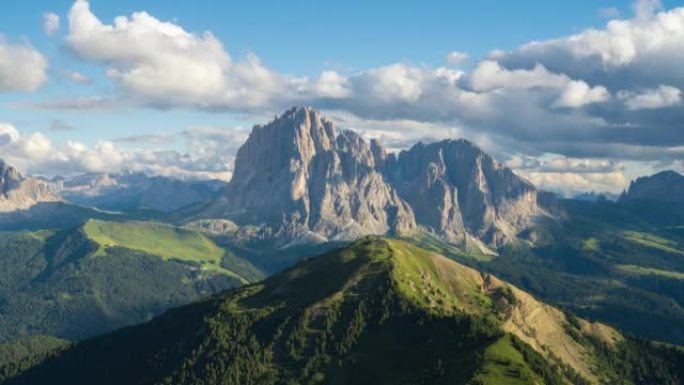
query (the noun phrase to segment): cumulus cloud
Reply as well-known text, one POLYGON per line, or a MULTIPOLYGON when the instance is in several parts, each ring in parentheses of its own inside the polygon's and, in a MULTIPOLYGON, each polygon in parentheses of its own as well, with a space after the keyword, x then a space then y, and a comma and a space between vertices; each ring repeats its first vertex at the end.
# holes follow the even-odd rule
POLYGON ((51 36, 59 30, 60 26, 60 17, 52 12, 47 12, 43 14, 43 28, 44 32, 47 36, 51 36))
POLYGON ((631 110, 648 109, 654 109, 674 106, 681 102, 681 90, 671 86, 661 85, 657 88, 640 91, 621 91, 618 95, 619 98, 624 100, 627 108, 631 110))
POLYGON ((458 66, 465 62, 469 57, 468 53, 460 51, 452 51, 446 56, 446 60, 447 64, 454 66, 458 66))
POLYGON ((250 54, 241 61, 233 60, 218 39, 208 31, 198 35, 186 31, 174 23, 161 21, 145 12, 135 12, 130 17, 122 16, 115 18, 112 24, 105 24, 91 11, 89 2, 85 0, 76 0, 69 13, 69 31, 67 42, 71 49, 82 58, 103 63, 109 67, 106 75, 119 82, 124 89, 144 98, 147 102, 164 106, 189 105, 202 107, 225 106, 245 107, 267 104, 271 97, 287 84, 283 77, 264 67, 256 55, 250 54))
POLYGON ((586 82, 579 80, 572 80, 566 84, 565 88, 556 102, 556 106, 567 107, 580 107, 592 103, 602 102, 606 101, 610 98, 610 94, 605 87, 600 86, 594 87, 590 87, 586 82))
POLYGON ((570 197, 582 192, 593 191, 618 193, 628 184, 628 178, 624 175, 625 167, 622 163, 612 159, 576 158, 548 154, 542 157, 534 157, 522 155, 515 155, 506 160, 505 165, 513 169, 518 173, 529 180, 538 187, 545 190, 559 193, 564 196, 570 197))
MULTIPOLYGON (((113 141, 99 141, 92 145, 87 145, 75 140, 68 140, 62 144, 53 143, 49 138, 40 133, 23 134, 12 125, 7 123, 0 123, 0 152, 4 160, 25 172, 46 175, 63 175, 86 172, 118 172, 123 170, 142 171, 147 173, 193 179, 221 179, 226 180, 230 178, 232 167, 232 154, 224 153, 225 159, 215 157, 219 151, 202 151, 211 140, 200 139, 205 135, 218 140, 222 135, 231 136, 230 129, 201 130, 191 129, 183 135, 190 138, 186 143, 186 151, 138 148, 122 148, 113 141)), ((146 140, 151 140, 157 144, 162 143, 150 137, 139 137, 122 138, 117 142, 129 144, 139 144, 146 140)), ((220 142, 213 145, 218 148, 220 142)))
POLYGON ((27 43, 13 44, 8 43, 0 34, 0 92, 25 91, 32 91, 36 89, 46 82, 47 78, 46 72, 48 65, 48 61, 42 54, 27 43))
POLYGON ((497 60, 508 68, 529 68, 539 62, 552 72, 564 73, 574 78, 580 78, 590 82, 601 79, 610 90, 617 89, 634 82, 641 87, 662 84, 680 85, 684 78, 681 68, 684 56, 684 8, 677 8, 667 11, 653 13, 659 8, 651 1, 639 1, 637 8, 637 15, 630 19, 615 19, 608 22, 604 29, 591 28, 570 36, 542 41, 533 41, 511 51, 500 54, 497 60), (678 80, 673 83, 665 80, 678 80))

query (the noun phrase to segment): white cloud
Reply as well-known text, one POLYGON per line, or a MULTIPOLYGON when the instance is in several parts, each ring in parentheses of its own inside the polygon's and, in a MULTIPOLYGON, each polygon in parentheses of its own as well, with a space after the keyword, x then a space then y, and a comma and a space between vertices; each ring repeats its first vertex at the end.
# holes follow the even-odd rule
POLYGON ((599 86, 595 87, 591 87, 584 81, 573 80, 567 83, 564 90, 556 102, 556 106, 567 107, 580 107, 587 104, 607 101, 610 97, 610 94, 605 87, 599 86))
POLYGON ((91 82, 91 79, 82 73, 77 71, 68 71, 66 75, 69 79, 77 83, 79 83, 86 84, 91 82))
POLYGON ((342 98, 350 96, 351 92, 348 78, 334 71, 324 71, 312 84, 311 88, 312 93, 321 97, 338 98, 342 98))
POLYGON ((580 193, 589 191, 618 193, 622 191, 628 183, 628 180, 622 172, 618 171, 603 173, 588 173, 556 172, 522 171, 521 174, 536 186, 547 191, 561 192, 564 196, 569 197, 576 195, 580 193))
POLYGON ((6 42, 0 34, 0 92, 25 91, 33 91, 45 83, 47 79, 46 70, 48 66, 48 61, 43 55, 27 43, 13 45, 6 42))
MULTIPOLYGON (((226 145, 226 141, 219 138, 233 135, 237 141, 245 137, 238 134, 241 130, 222 129, 216 128, 212 130, 192 129, 185 133, 187 152, 171 150, 136 148, 121 148, 112 141, 99 141, 90 146, 75 140, 68 140, 62 144, 56 144, 41 133, 21 134, 12 124, 0 123, 0 153, 4 160, 23 171, 30 173, 48 175, 62 175, 85 172, 118 172, 124 170, 143 171, 148 173, 194 179, 216 178, 225 180, 230 177, 232 166, 232 157, 236 147, 226 145)), ((137 139, 127 138, 126 143, 138 143, 137 139)))
POLYGON ((562 107, 580 107, 587 104, 606 101, 611 96, 604 86, 591 87, 585 82, 581 80, 573 80, 566 75, 549 72, 542 64, 536 64, 531 70, 523 69, 509 70, 504 68, 497 62, 490 60, 484 60, 469 75, 470 84, 474 91, 487 92, 503 89, 524 89, 543 88, 557 91, 559 95, 554 105, 562 107))
POLYGON ((658 88, 643 90, 639 92, 631 91, 622 91, 618 93, 618 98, 623 99, 628 109, 632 110, 647 109, 654 109, 674 106, 681 102, 681 90, 675 87, 663 85, 660 85, 658 88))
POLYGON ((454 66, 458 66, 465 62, 469 57, 468 53, 459 51, 452 51, 446 56, 446 60, 447 64, 454 66))
POLYGON ((109 66, 108 76, 120 83, 122 87, 145 99, 151 104, 166 105, 190 105, 202 107, 224 106, 245 107, 266 104, 277 91, 286 86, 286 81, 279 75, 264 67, 256 56, 251 54, 241 61, 233 61, 219 40, 209 31, 199 35, 188 32, 172 22, 163 22, 144 12, 133 13, 130 17, 120 16, 115 18, 113 24, 104 24, 91 11, 89 2, 82 0, 76 0, 69 13, 69 31, 67 42, 76 54, 85 59, 101 62, 109 66))
POLYGON ((571 80, 566 76, 549 72, 543 65, 539 64, 535 65, 533 69, 529 70, 524 69, 510 70, 504 68, 495 61, 488 60, 480 62, 470 75, 470 84, 474 91, 483 92, 504 88, 523 88, 523 89, 536 87, 561 88, 565 86, 571 80))
POLYGON ((0 151, 5 159, 9 161, 14 157, 23 158, 29 158, 35 161, 39 161, 49 156, 52 151, 52 146, 50 141, 47 137, 40 133, 32 133, 25 136, 20 134, 18 130, 13 125, 6 123, 0 123, 0 151))
POLYGON ((49 36, 53 35, 55 33, 59 30, 60 26, 60 17, 52 12, 47 12, 43 14, 43 29, 45 34, 49 36))
POLYGON ((546 154, 541 157, 534 157, 521 154, 517 154, 510 157, 504 164, 508 167, 522 171, 529 171, 563 173, 569 172, 574 173, 607 173, 624 170, 623 164, 614 160, 606 158, 579 158, 567 157, 559 155, 546 154))

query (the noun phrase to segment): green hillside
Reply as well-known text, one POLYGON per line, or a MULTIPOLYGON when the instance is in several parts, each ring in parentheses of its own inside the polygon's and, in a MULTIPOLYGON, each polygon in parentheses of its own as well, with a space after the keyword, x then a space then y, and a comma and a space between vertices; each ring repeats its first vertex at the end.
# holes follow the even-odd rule
MULTIPOLYGON (((491 273, 533 294, 544 301, 563 308, 581 316, 606 322, 632 334, 676 344, 684 344, 684 257, 684 229, 680 224, 684 222, 684 206, 651 202, 626 203, 563 201, 565 214, 560 220, 542 222, 532 232, 537 241, 533 244, 522 242, 502 248, 497 256, 487 259, 475 258, 434 241, 426 246, 477 270, 491 273)), ((426 245, 425 236, 410 240, 419 245, 426 245)))
POLYGON ((684 377, 682 355, 678 350, 626 338, 612 328, 571 317, 488 274, 483 274, 433 253, 396 240, 365 238, 348 247, 314 258, 263 281, 212 297, 207 300, 172 310, 146 324, 130 327, 77 344, 7 383, 16 384, 70 383, 75 384, 432 384, 615 384, 673 384, 679 384, 684 377))
POLYGON ((160 257, 166 260, 171 259, 182 261, 198 263, 204 268, 230 275, 246 284, 247 280, 233 272, 221 266, 222 258, 226 252, 212 241, 197 231, 180 228, 160 223, 131 221, 122 222, 90 220, 83 225, 83 230, 87 237, 99 245, 95 256, 106 254, 107 249, 114 247, 120 247, 160 257))
POLYGON ((196 232, 151 222, 106 222, 92 219, 82 226, 60 231, 13 232, 3 234, 0 238, 0 343, 34 335, 48 335, 70 340, 77 340, 148 320, 171 307, 186 304, 220 291, 260 279, 264 275, 248 261, 217 245, 207 237, 196 232))

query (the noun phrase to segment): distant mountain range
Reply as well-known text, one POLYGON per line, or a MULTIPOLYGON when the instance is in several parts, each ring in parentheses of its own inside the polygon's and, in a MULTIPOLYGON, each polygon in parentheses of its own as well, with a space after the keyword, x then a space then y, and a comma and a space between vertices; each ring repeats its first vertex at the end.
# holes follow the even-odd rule
POLYGON ((572 196, 571 200, 572 199, 593 202, 601 200, 609 201, 614 202, 618 200, 621 194, 612 193, 607 191, 606 192, 602 192, 588 191, 590 192, 585 192, 572 196))
POLYGON ((47 184, 50 191, 75 204, 107 210, 124 211, 138 209, 150 209, 168 212, 205 201, 216 197, 225 186, 225 182, 214 180, 203 181, 183 180, 160 176, 149 176, 141 172, 135 173, 125 172, 123 173, 94 173, 82 174, 69 177, 57 177, 50 180, 47 184))

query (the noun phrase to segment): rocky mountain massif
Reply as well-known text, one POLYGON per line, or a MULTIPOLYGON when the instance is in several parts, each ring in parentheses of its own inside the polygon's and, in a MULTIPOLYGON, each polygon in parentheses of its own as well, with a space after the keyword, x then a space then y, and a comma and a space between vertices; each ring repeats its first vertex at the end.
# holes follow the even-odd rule
POLYGON ((255 126, 247 141, 237 152, 234 173, 224 195, 206 207, 198 217, 230 219, 240 225, 259 225, 273 236, 288 240, 304 237, 321 241, 354 239, 367 234, 409 235, 425 229, 455 244, 472 245, 486 251, 485 245, 496 247, 516 239, 519 232, 533 224, 536 219, 550 215, 540 203, 540 197, 534 186, 497 162, 470 142, 463 140, 447 140, 430 144, 419 143, 398 155, 387 153, 380 143, 374 140, 368 142, 353 131, 338 131, 334 124, 309 107, 291 109, 268 124, 255 126))
MULTIPOLYGON (((132 327, 79 343, 71 348, 58 347, 51 358, 10 380, 9 384, 41 384, 54 382, 74 384, 203 384, 462 384, 487 385, 636 384, 679 384, 682 379, 682 353, 675 349, 630 339, 610 327, 576 318, 538 301, 526 293, 498 279, 400 241, 366 237, 346 248, 327 253, 259 283, 228 292, 198 303, 173 310, 145 324, 132 327)), ((14 363, 25 368, 36 364, 46 356, 44 352, 37 358, 23 357, 14 363)))
POLYGON ((49 190, 47 183, 34 177, 22 175, 13 167, 0 160, 0 213, 5 213, 28 209, 41 202, 55 202, 62 201, 60 197, 49 190))
POLYGON ((619 198, 619 202, 642 201, 652 201, 684 203, 684 176, 674 171, 668 170, 652 175, 638 178, 630 183, 629 188, 619 198))

